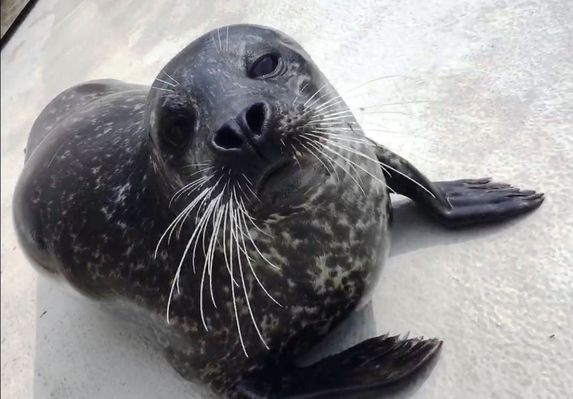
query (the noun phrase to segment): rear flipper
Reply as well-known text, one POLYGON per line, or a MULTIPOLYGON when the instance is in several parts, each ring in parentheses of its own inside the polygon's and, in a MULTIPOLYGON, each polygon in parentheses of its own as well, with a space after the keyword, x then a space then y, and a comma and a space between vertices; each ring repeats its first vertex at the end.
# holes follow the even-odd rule
POLYGON ((443 224, 449 227, 457 227, 469 225, 502 221, 531 211, 540 206, 544 199, 543 194, 528 190, 521 190, 507 184, 491 182, 489 178, 470 180, 461 180, 437 182, 431 182, 409 162, 376 143, 375 153, 386 175, 386 181, 390 189, 411 199, 427 210, 443 224))
POLYGON ((351 398, 367 393, 380 393, 391 387, 406 381, 424 369, 439 352, 442 344, 441 340, 417 338, 402 339, 398 336, 391 337, 385 335, 364 341, 340 353, 323 359, 316 363, 306 367, 294 367, 284 370, 271 386, 266 385, 266 389, 261 390, 261 380, 270 381, 263 376, 253 376, 250 382, 248 378, 238 389, 243 398, 306 398, 351 398))

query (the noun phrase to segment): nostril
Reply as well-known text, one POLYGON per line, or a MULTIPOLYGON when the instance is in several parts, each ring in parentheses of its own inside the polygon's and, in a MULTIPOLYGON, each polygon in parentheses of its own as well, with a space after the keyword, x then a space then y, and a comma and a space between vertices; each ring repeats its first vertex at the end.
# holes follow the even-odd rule
POLYGON ((246 121, 248 126, 252 133, 259 136, 262 132, 263 125, 265 121, 266 117, 266 111, 264 103, 258 103, 251 106, 246 113, 246 121))
POLYGON ((219 147, 225 149, 237 149, 242 147, 243 141, 239 133, 237 133, 234 129, 227 125, 225 125, 218 130, 215 134, 213 141, 219 147))

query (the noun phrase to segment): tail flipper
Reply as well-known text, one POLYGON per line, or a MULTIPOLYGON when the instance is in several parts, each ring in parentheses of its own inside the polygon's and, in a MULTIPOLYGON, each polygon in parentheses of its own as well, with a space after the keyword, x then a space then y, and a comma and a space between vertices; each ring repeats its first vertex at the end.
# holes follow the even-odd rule
POLYGON ((392 386, 405 382, 424 368, 438 353, 443 342, 436 339, 413 338, 409 339, 385 335, 364 341, 340 353, 323 359, 318 362, 307 367, 295 368, 283 375, 280 380, 273 388, 270 397, 275 398, 338 398, 351 397, 368 392, 380 392, 392 386))

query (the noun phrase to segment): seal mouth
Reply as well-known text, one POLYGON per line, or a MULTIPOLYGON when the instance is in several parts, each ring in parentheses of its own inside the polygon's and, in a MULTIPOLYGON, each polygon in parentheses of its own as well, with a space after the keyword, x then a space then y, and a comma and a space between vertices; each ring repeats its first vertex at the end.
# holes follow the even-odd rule
POLYGON ((293 166, 294 162, 291 158, 284 158, 270 165, 263 173, 256 185, 256 191, 257 195, 261 194, 265 187, 271 182, 286 176, 288 174, 288 170, 293 166))

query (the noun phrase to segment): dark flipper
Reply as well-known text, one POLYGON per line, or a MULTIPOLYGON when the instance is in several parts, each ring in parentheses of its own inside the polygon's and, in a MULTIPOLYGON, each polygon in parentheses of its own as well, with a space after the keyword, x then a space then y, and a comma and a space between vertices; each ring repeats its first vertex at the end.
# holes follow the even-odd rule
POLYGON ((507 184, 491 182, 489 178, 484 179, 431 182, 409 162, 381 146, 377 145, 375 151, 378 159, 384 166, 388 186, 397 193, 408 197, 426 209, 443 224, 450 227, 456 227, 468 225, 501 221, 529 212, 540 206, 544 199, 543 194, 528 190, 521 190, 507 184))
POLYGON ((241 397, 250 398, 292 398, 317 398, 352 398, 365 393, 378 393, 406 381, 424 369, 439 352, 442 341, 435 339, 425 340, 421 338, 403 339, 397 336, 391 337, 385 335, 364 341, 340 353, 323 359, 316 363, 306 367, 292 368, 282 371, 272 386, 266 385, 266 389, 261 390, 260 382, 270 380, 263 375, 253 376, 252 381, 238 387, 241 397))

